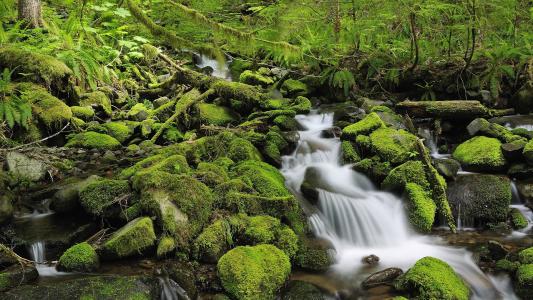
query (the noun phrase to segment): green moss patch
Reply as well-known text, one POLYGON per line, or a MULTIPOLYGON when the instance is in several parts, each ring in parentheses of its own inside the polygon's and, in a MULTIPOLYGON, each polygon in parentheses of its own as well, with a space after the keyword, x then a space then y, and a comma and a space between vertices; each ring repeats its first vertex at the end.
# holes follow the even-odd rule
POLYGON ((276 294, 290 274, 291 268, 289 259, 285 253, 274 246, 270 245, 258 245, 256 246, 241 246, 227 252, 219 261, 217 265, 218 273, 224 288, 229 294, 238 299, 274 299, 276 294))
POLYGON ((383 160, 395 164, 400 164, 417 155, 417 151, 416 149, 417 137, 403 130, 397 130, 389 128, 379 128, 370 134, 370 139, 373 151, 383 160))
POLYGON ((309 93, 309 89, 307 85, 304 83, 300 81, 292 79, 288 79, 283 82, 283 83, 280 89, 283 95, 291 97, 298 96, 304 96, 309 93))
POLYGON ((528 226, 528 222, 526 218, 522 213, 521 211, 515 208, 511 209, 509 214, 510 216, 511 225, 512 225, 514 229, 522 229, 528 226))
POLYGON ((69 122, 72 117, 72 111, 63 101, 53 96, 44 88, 35 84, 25 83, 17 84, 17 90, 21 93, 21 97, 31 103, 33 113, 41 124, 49 128, 56 128, 69 122))
POLYGON ((239 77, 239 81, 246 84, 254 85, 258 85, 264 87, 268 87, 268 86, 273 84, 274 83, 273 79, 269 77, 250 70, 245 70, 247 71, 242 72, 239 77))
POLYGON ((68 147, 86 148, 90 149, 109 150, 113 150, 117 149, 121 147, 121 143, 116 139, 109 135, 90 131, 86 132, 80 133, 70 136, 68 141, 65 146, 68 147))
POLYGON ((520 266, 517 270, 516 275, 517 280, 516 287, 517 294, 527 300, 533 293, 533 263, 528 263, 530 264, 525 264, 520 266))
POLYGON ((461 277, 459 277, 449 265, 441 260, 431 257, 424 257, 416 262, 414 266, 398 278, 395 282, 395 287, 401 291, 407 291, 413 297, 421 299, 437 299, 460 300, 469 300, 470 290, 461 277))
POLYGON ((453 158, 460 162, 464 169, 478 171, 488 171, 492 170, 496 171, 505 168, 506 162, 501 147, 501 142, 497 139, 483 136, 479 136, 468 140, 457 147, 453 153, 453 158))
POLYGON ((378 115, 374 112, 368 115, 360 121, 354 124, 348 126, 344 128, 342 132, 343 138, 355 140, 358 135, 367 135, 377 129, 385 126, 385 125, 378 115))
POLYGON ((145 250, 153 245, 156 239, 152 221, 149 217, 140 217, 130 222, 116 232, 107 240, 106 240, 102 246, 102 251, 105 258, 122 258, 141 254, 145 250))
POLYGON ((99 260, 98 256, 96 252, 92 246, 85 242, 83 243, 77 244, 71 247, 64 252, 60 258, 57 267, 60 270, 68 271, 89 272, 94 271, 98 268, 99 264, 99 260))
POLYGON ((203 124, 209 124, 219 126, 224 126, 228 124, 234 123, 238 118, 235 112, 230 109, 226 107, 208 103, 201 103, 197 105, 200 112, 200 119, 203 124))
POLYGON ((435 219, 436 205, 431 198, 424 188, 414 183, 408 183, 406 186, 406 194, 408 203, 409 221, 418 231, 423 232, 430 232, 435 219))
POLYGON ((86 186, 79 192, 80 198, 80 202, 85 211, 93 215, 100 216, 108 216, 113 213, 109 209, 112 205, 118 204, 116 200, 120 197, 130 193, 130 187, 128 181, 124 180, 116 180, 105 179, 92 182, 86 186))
POLYGON ((520 263, 525 264, 533 264, 533 247, 529 247, 531 248, 528 248, 519 252, 519 259, 520 263))

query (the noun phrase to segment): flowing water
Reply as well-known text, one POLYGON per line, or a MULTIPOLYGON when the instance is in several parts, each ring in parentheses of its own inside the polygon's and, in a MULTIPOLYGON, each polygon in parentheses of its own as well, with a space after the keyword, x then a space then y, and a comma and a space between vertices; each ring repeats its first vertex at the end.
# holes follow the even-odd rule
POLYGON ((411 229, 401 199, 390 193, 377 190, 365 176, 352 170, 349 165, 343 167, 339 162, 340 154, 340 140, 321 138, 321 131, 333 127, 333 113, 322 114, 314 112, 306 116, 296 116, 297 120, 305 130, 300 132, 300 141, 294 153, 283 158, 282 171, 286 179, 286 185, 299 197, 303 196, 299 193, 307 168, 312 167, 319 171, 321 178, 318 204, 310 218, 310 223, 316 235, 328 239, 334 246, 336 253, 336 263, 331 270, 342 279, 360 282, 376 269, 370 269, 360 261, 367 255, 377 255, 380 259, 378 268, 399 267, 405 271, 419 259, 426 256, 438 257, 448 263, 470 284, 473 294, 473 299, 516 299, 507 277, 490 277, 484 274, 475 263, 470 252, 464 249, 449 246, 440 238, 433 236, 425 236, 418 234, 411 229))
POLYGON ((201 69, 208 67, 212 68, 213 72, 211 74, 212 76, 232 81, 232 76, 228 66, 230 61, 224 57, 220 59, 214 58, 208 55, 204 54, 198 54, 198 61, 196 64, 197 67, 201 69))
POLYGON ((160 300, 190 300, 190 298, 185 290, 174 281, 167 276, 159 276, 158 278, 161 291, 160 300))

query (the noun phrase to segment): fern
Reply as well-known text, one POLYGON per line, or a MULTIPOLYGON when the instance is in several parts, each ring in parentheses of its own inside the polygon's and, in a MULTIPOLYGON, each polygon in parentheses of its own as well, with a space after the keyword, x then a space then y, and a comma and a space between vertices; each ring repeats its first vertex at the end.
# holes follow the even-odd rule
POLYGON ((12 95, 8 97, 3 97, 0 101, 0 122, 6 122, 8 126, 12 129, 17 125, 24 127, 22 128, 28 129, 28 125, 31 119, 32 115, 32 109, 30 103, 15 95, 12 95))

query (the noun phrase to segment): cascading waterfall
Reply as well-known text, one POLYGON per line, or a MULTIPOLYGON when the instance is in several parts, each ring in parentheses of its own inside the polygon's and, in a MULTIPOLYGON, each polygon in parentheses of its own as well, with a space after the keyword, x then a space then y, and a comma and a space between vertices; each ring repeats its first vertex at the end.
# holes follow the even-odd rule
POLYGON ((383 269, 389 267, 399 267, 405 270, 412 266, 418 259, 427 256, 434 256, 447 262, 470 284, 475 299, 516 299, 509 284, 499 277, 488 277, 478 268, 469 252, 464 249, 446 246, 444 241, 438 237, 422 236, 411 230, 402 201, 393 194, 376 190, 365 176, 354 171, 348 166, 341 166, 339 162, 340 154, 340 140, 321 138, 322 131, 333 126, 333 113, 321 114, 314 112, 306 116, 296 116, 297 121, 306 129, 300 132, 300 140, 296 150, 292 155, 284 157, 282 171, 286 179, 286 184, 297 196, 301 196, 299 191, 307 168, 312 167, 318 169, 321 175, 321 189, 319 189, 318 211, 310 216, 310 224, 316 235, 328 239, 334 246, 336 253, 336 263, 332 268, 337 274, 351 277, 355 274, 360 281, 368 275, 361 261, 363 257, 373 254, 380 258, 379 267, 383 269))
POLYGON ((45 261, 45 242, 43 241, 38 241, 33 243, 30 247, 30 255, 33 261, 37 263, 38 264, 43 264, 45 261))
POLYGON ((517 230, 513 231, 511 235, 512 238, 521 238, 527 235, 533 228, 533 212, 531 209, 524 205, 517 187, 515 181, 511 181, 512 199, 512 205, 510 205, 510 208, 514 208, 519 210, 523 214, 527 221, 529 225, 524 228, 517 230))
POLYGON ((167 276, 160 276, 158 278, 161 291, 160 300, 190 300, 190 298, 185 290, 174 281, 167 276))

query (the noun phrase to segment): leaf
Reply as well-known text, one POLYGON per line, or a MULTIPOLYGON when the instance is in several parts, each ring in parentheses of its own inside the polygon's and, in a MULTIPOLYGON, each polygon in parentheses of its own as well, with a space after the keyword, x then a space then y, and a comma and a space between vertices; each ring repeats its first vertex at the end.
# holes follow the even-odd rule
POLYGON ((118 16, 124 18, 131 16, 130 12, 127 9, 120 7, 116 9, 115 10, 113 13, 118 16))

